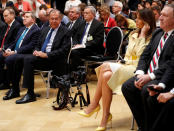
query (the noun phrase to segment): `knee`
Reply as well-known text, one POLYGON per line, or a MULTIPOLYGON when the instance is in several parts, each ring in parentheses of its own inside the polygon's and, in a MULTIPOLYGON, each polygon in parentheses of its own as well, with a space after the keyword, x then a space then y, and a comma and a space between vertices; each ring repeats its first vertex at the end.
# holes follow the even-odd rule
POLYGON ((121 89, 123 94, 124 94, 129 90, 134 90, 134 77, 133 77, 129 79, 122 84, 122 88, 121 89))
POLYGON ((112 72, 108 71, 106 72, 104 72, 103 75, 103 81, 107 82, 111 77, 112 76, 112 72))
POLYGON ((16 59, 9 57, 11 56, 7 57, 5 60, 5 63, 8 65, 14 63, 14 60, 16 59))
POLYGON ((104 72, 109 69, 110 69, 109 63, 103 63, 101 66, 100 72, 104 72))

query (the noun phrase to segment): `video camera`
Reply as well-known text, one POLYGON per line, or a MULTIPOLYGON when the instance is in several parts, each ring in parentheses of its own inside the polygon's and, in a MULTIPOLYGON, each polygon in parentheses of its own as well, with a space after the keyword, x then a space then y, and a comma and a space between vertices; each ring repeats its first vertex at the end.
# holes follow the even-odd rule
POLYGON ((51 80, 50 83, 50 87, 53 88, 65 89, 69 89, 70 87, 70 83, 69 76, 68 75, 64 75, 60 77, 55 75, 54 75, 51 80))
POLYGON ((73 70, 72 75, 74 79, 77 84, 81 84, 86 83, 86 75, 87 77, 86 68, 83 66, 79 66, 78 69, 78 71, 74 71, 73 70))

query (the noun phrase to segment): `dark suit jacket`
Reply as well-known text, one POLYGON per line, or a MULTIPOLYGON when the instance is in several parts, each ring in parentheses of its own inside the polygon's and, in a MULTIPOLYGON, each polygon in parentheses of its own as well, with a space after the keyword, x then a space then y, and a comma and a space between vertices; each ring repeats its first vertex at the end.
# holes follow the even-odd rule
MULTIPOLYGON (((36 42, 37 44, 38 39, 40 35, 40 31, 39 27, 35 24, 34 24, 27 33, 23 40, 21 45, 19 49, 17 49, 17 53, 20 54, 29 54, 33 52, 34 46, 36 42)), ((9 48, 12 50, 14 50, 17 42, 19 38, 22 34, 26 27, 22 27, 19 31, 17 35, 17 36, 16 40, 12 43, 11 42, 11 46, 9 48)))
POLYGON ((5 33, 6 24, 0 20, 0 40, 3 39, 4 31, 5 33))
MULTIPOLYGON (((150 63, 155 52, 162 36, 164 32, 163 31, 162 29, 158 29, 153 33, 152 38, 149 44, 145 49, 140 58, 137 68, 137 70, 142 70, 146 73, 147 73, 150 63)), ((171 61, 172 55, 174 55, 174 36, 173 38, 174 33, 174 31, 167 40, 160 55, 160 57, 158 61, 159 65, 158 69, 153 72, 158 80, 162 79, 163 76, 164 78, 164 73, 167 71, 165 70, 169 68, 169 65, 171 61)), ((167 74, 165 74, 165 75, 169 75, 167 74)), ((165 81, 164 83, 166 83, 165 81)))
MULTIPOLYGON (((103 45, 104 37, 104 27, 103 23, 100 22, 94 19, 91 24, 88 34, 89 35, 93 37, 93 40, 87 41, 85 45, 86 45, 86 48, 94 52, 101 54, 102 53, 103 55, 104 49, 103 45)), ((85 28, 86 22, 83 22, 79 28, 79 30, 78 30, 74 39, 75 40, 75 44, 79 44, 81 39, 82 39, 83 33, 85 28)))
MULTIPOLYGON (((82 23, 84 22, 82 18, 78 18, 75 23, 74 23, 72 28, 70 29, 69 30, 69 34, 72 38, 73 40, 73 44, 75 44, 75 39, 74 41, 75 37, 74 39, 76 33, 78 32, 80 28, 82 23)), ((69 27, 70 26, 70 22, 65 26, 69 27)))
MULTIPOLYGON (((17 34, 21 26, 16 20, 15 20, 10 28, 10 30, 9 30, 7 35, 5 39, 4 46, 5 49, 7 49, 14 40, 15 42, 17 34)), ((3 38, 6 32, 8 26, 6 24, 6 28, 2 38, 0 40, 0 45, 1 45, 3 38)))
MULTIPOLYGON (((53 41, 52 48, 51 47, 51 52, 47 53, 48 57, 49 60, 53 61, 57 62, 55 61, 60 61, 65 62, 67 60, 67 56, 69 52, 70 48, 70 36, 68 36, 68 30, 65 26, 61 24, 59 28, 53 41)), ((43 44, 48 33, 50 29, 50 27, 46 27, 41 31, 41 35, 40 35, 38 43, 35 46, 35 50, 41 50, 43 44)))

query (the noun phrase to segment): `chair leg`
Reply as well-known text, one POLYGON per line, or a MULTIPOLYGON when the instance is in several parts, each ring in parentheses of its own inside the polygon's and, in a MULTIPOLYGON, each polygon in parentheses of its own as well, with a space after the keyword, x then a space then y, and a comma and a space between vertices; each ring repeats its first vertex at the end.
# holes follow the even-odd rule
POLYGON ((46 93, 46 97, 48 100, 49 96, 50 82, 51 72, 48 72, 47 80, 46 81, 41 71, 40 74, 45 84, 47 89, 46 93))
POLYGON ((48 75, 47 88, 46 98, 48 99, 49 97, 50 84, 51 72, 50 70, 48 73, 48 75))
POLYGON ((130 130, 134 130, 134 128, 135 120, 133 116, 132 117, 131 127, 130 130))

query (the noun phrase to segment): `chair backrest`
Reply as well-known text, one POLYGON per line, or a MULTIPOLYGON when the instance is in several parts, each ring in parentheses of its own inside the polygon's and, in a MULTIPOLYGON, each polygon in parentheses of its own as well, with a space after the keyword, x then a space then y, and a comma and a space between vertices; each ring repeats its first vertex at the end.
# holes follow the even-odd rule
POLYGON ((118 27, 113 27, 108 33, 107 37, 106 38, 106 50, 105 55, 110 56, 116 56, 119 49, 119 47, 123 40, 123 34, 122 30, 118 27))

